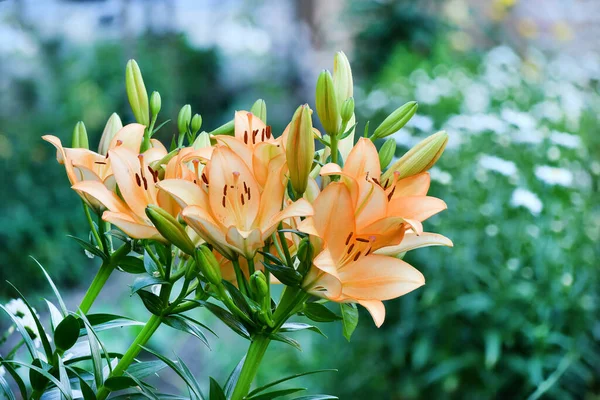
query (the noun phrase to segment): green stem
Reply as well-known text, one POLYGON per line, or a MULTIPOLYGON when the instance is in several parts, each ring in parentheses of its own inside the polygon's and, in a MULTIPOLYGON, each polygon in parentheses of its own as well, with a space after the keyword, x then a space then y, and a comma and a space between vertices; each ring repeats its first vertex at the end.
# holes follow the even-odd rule
POLYGON ((22 338, 8 354, 7 353, 6 359, 12 359, 18 350, 25 344, 25 340, 23 339, 22 338))
POLYGON ((248 268, 250 277, 255 271, 255 266, 254 259, 252 258, 247 258, 248 268))
POLYGON ((331 162, 337 164, 338 162, 338 140, 336 135, 330 135, 330 142, 331 158, 331 162))
POLYGON ((94 224, 89 208, 89 207, 84 201, 83 205, 84 211, 87 219, 90 226, 91 231, 97 244, 101 251, 106 252, 106 250, 104 247, 103 242, 94 224))
POLYGON ((92 305, 116 266, 116 262, 123 256, 130 252, 130 244, 124 244, 116 251, 112 255, 108 260, 103 261, 102 265, 93 280, 80 304, 79 308, 84 314, 88 313, 92 305))
MULTIPOLYGON (((121 376, 137 356, 141 350, 140 346, 144 346, 158 328, 162 321, 160 316, 152 315, 127 351, 115 367, 110 377, 114 377, 121 376)), ((96 394, 98 400, 103 400, 107 398, 110 393, 109 389, 103 386, 98 391, 97 396, 96 394)))
POLYGON ((234 269, 238 286, 240 291, 247 296, 249 296, 249 292, 246 284, 246 280, 240 267, 239 262, 237 259, 236 260, 232 260, 232 262, 234 269))
POLYGON ((281 222, 278 227, 278 234, 281 244, 281 246, 283 249, 287 265, 291 267, 294 265, 290 254, 286 239, 284 234, 281 230, 283 229, 283 226, 281 222))
POLYGON ((270 342, 270 338, 263 336, 258 336, 254 338, 249 347, 244 364, 241 371, 232 396, 231 400, 242 400, 248 393, 258 370, 261 361, 267 349, 270 342))

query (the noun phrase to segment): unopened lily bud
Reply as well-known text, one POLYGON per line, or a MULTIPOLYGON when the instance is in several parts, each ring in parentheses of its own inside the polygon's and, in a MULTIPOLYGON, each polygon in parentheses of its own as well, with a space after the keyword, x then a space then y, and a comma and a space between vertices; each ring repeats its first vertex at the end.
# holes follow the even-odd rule
POLYGON ((197 136, 192 145, 192 147, 196 150, 203 148, 206 148, 211 147, 210 136, 208 133, 203 131, 197 136))
POLYGON ((87 133, 85 126, 83 121, 79 121, 75 126, 73 131, 72 140, 72 148, 80 148, 89 149, 89 145, 87 133))
POLYGON ((289 170, 290 182, 296 194, 301 196, 306 189, 313 162, 315 147, 311 114, 310 109, 308 105, 302 105, 295 112, 291 122, 286 145, 286 158, 289 170))
POLYGON ((351 68, 348 60, 344 52, 341 51, 336 53, 334 60, 333 75, 333 81, 338 105, 342 105, 345 100, 353 96, 353 80, 351 68))
POLYGON ((251 106, 250 112, 257 117, 266 124, 267 120, 267 110, 265 101, 263 99, 259 99, 257 100, 256 100, 252 107, 251 106))
POLYGON ((148 217, 152 222, 160 234, 168 241, 186 253, 191 255, 194 253, 195 247, 191 241, 184 228, 176 219, 163 209, 155 205, 148 205, 145 210, 148 217))
POLYGON ((150 101, 150 109, 152 117, 155 118, 159 113, 161 109, 161 97, 159 93, 160 92, 155 91, 151 94, 150 101))
POLYGON ((199 114, 195 114, 191 120, 191 122, 190 126, 192 134, 196 134, 200 129, 202 125, 202 118, 199 114))
POLYGON ((412 101, 403 105, 390 114, 375 130, 373 135, 373 139, 378 139, 386 137, 400 130, 412 117, 416 113, 418 106, 417 102, 412 101))
POLYGON ((150 121, 149 114, 149 102, 147 93, 139 66, 135 60, 132 59, 128 61, 126 68, 126 89, 130 105, 137 122, 148 127, 150 121))
POLYGON ((326 132, 331 135, 337 135, 341 122, 340 112, 333 83, 332 77, 329 71, 325 70, 319 75, 316 88, 316 109, 320 120, 326 132))
POLYGON ((346 125, 350 120, 354 114, 354 110, 355 104, 353 97, 349 97, 342 103, 341 112, 342 126, 346 127, 346 125))
POLYGON ((261 299, 269 295, 269 290, 268 283, 264 274, 262 271, 255 271, 250 278, 250 285, 253 292, 261 299))
POLYGON ((382 147, 380 148, 379 153, 380 166, 382 170, 386 168, 392 160, 395 154, 396 148, 396 141, 391 138, 386 140, 382 147))
POLYGON ((448 135, 445 131, 441 131, 432 135, 420 142, 406 153, 383 174, 382 178, 382 182, 388 180, 396 171, 398 174, 398 179, 409 177, 428 170, 435 164, 442 154, 448 141, 448 135))
POLYGON ((216 258, 210 249, 205 245, 203 245, 196 249, 196 261, 200 269, 208 282, 214 285, 221 285, 222 276, 219 264, 216 258))
POLYGON ((180 134, 182 134, 186 133, 190 124, 191 120, 191 106, 188 104, 182 107, 179 112, 177 122, 178 130, 180 134))
POLYGON ((103 131, 99 144, 98 150, 99 154, 106 155, 110 144, 115 135, 119 130, 123 128, 122 122, 119 116, 115 113, 113 113, 108 120, 103 131))

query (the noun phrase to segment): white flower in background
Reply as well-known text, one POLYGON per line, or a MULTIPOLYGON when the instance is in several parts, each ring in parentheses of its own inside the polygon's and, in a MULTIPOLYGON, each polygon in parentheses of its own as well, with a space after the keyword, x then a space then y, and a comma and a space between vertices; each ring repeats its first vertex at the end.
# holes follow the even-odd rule
POLYGON ((387 94, 382 90, 377 89, 370 93, 367 98, 365 103, 366 107, 373 111, 379 110, 386 107, 389 103, 389 98, 387 94))
MULTIPOLYGON (((10 313, 19 319, 21 323, 25 328, 36 336, 34 342, 35 346, 38 347, 41 345, 40 336, 33 316, 22 299, 13 299, 8 302, 5 307, 10 313)), ((37 318, 39 319, 39 316, 35 310, 37 318)))
POLYGON ((581 137, 571 134, 557 131, 553 131, 550 136, 550 140, 554 143, 558 145, 562 146, 566 148, 575 149, 580 148, 582 144, 581 137))
POLYGON ((551 161, 556 161, 559 159, 560 159, 561 154, 560 149, 556 146, 552 146, 548 149, 547 154, 547 158, 551 161))
POLYGON ((510 204, 513 208, 523 207, 527 208, 533 215, 537 215, 543 210, 543 205, 539 197, 534 193, 526 189, 520 188, 516 188, 513 192, 511 197, 510 204))
POLYGON ((525 132, 536 129, 537 124, 537 120, 528 113, 508 108, 503 108, 501 112, 501 118, 507 122, 514 125, 519 130, 525 132))
POLYGON ((495 156, 483 154, 479 159, 479 166, 485 169, 497 172, 505 176, 513 176, 517 174, 517 168, 514 162, 503 159, 495 156))
POLYGON ((489 131, 499 134, 503 134, 509 131, 507 123, 495 115, 487 114, 475 114, 473 115, 453 115, 443 125, 446 130, 463 131, 477 134, 489 131))
POLYGON ((423 132, 431 132, 434 127, 434 123, 431 117, 415 114, 406 125, 408 127, 413 127, 423 132))
POLYGON ((537 104, 533 106, 532 110, 532 114, 539 120, 546 119, 554 123, 559 123, 563 119, 564 115, 563 111, 559 105, 556 101, 547 100, 537 104))
POLYGON ((436 85, 432 82, 425 83, 421 83, 416 86, 414 95, 417 102, 422 104, 433 105, 437 104, 440 100, 442 93, 436 85))
POLYGON ((463 103, 463 107, 464 111, 470 114, 481 113, 485 112, 489 108, 490 104, 490 91, 487 86, 480 83, 474 83, 470 85, 463 88, 462 92, 464 100, 463 103))
POLYGON ((536 166, 535 171, 535 176, 540 180, 547 184, 552 185, 558 185, 566 187, 570 187, 573 182, 573 173, 567 169, 548 166, 536 166))
POLYGON ((429 171, 431 179, 444 185, 448 185, 452 182, 452 178, 451 174, 445 171, 444 171, 439 168, 434 166, 429 171))

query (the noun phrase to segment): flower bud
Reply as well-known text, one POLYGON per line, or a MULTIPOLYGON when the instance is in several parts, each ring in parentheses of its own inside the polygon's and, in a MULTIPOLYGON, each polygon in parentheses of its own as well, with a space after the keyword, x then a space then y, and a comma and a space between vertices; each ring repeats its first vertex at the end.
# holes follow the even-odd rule
POLYGON ((89 149, 89 145, 87 133, 85 126, 83 121, 79 121, 75 126, 72 137, 72 148, 78 148, 89 149))
POLYGON ((298 270, 302 276, 306 275, 310 269, 312 264, 313 256, 313 248, 308 238, 303 238, 298 245, 297 256, 300 263, 298 270))
POLYGON ((191 124, 190 126, 192 134, 196 134, 200 129, 202 125, 202 119, 201 115, 197 114, 195 114, 191 120, 191 124))
POLYGON ((203 245, 196 249, 196 261, 200 269, 205 277, 211 284, 216 285, 221 285, 222 276, 219 264, 216 258, 210 249, 205 245, 203 245))
POLYGON ((150 109, 152 117, 155 118, 159 113, 161 109, 161 97, 159 93, 160 92, 155 91, 151 94, 150 101, 150 109))
POLYGON ((251 113, 257 117, 266 124, 267 120, 267 110, 265 101, 262 99, 258 99, 253 105, 250 110, 251 113))
POLYGON ((150 204, 146 208, 146 214, 161 235, 168 241, 186 253, 191 255, 194 253, 195 247, 191 241, 184 228, 176 219, 163 209, 155 205, 150 204))
POLYGON ((119 130, 123 128, 122 122, 119 116, 115 113, 113 113, 108 120, 103 131, 99 144, 98 150, 99 154, 106 155, 110 144, 115 135, 119 130))
POLYGON ((255 271, 250 278, 250 285, 252 292, 256 294, 259 299, 265 298, 269 294, 269 290, 268 283, 264 274, 262 271, 255 271))
POLYGON ((379 153, 380 166, 382 170, 386 168, 392 160, 395 154, 396 148, 396 141, 391 138, 386 140, 382 147, 380 148, 379 153))
POLYGON ((382 183, 390 179, 395 172, 398 172, 398 179, 400 179, 416 175, 429 169, 437 162, 444 150, 448 140, 448 135, 445 131, 441 131, 432 135, 420 142, 406 153, 383 174, 382 179, 382 183))
POLYGON ((310 108, 306 105, 302 105, 295 112, 291 122, 286 145, 286 157, 289 170, 290 181, 293 188, 297 195, 301 196, 306 189, 313 162, 315 147, 312 122, 310 108))
POLYGON ((185 104, 180 110, 178 115, 177 124, 179 133, 182 134, 186 133, 190 124, 191 120, 191 107, 189 104, 185 104))
POLYGON ((341 51, 336 53, 334 58, 333 77, 333 81, 338 105, 342 105, 345 100, 353 96, 353 80, 351 68, 348 60, 345 54, 341 51))
POLYGON ((412 117, 416 113, 418 106, 417 102, 412 101, 403 105, 390 114, 374 131, 372 139, 374 140, 386 137, 396 132, 402 128, 412 117))
POLYGON ((341 115, 342 125, 345 129, 347 124, 350 120, 354 114, 354 110, 355 104, 353 97, 350 97, 343 101, 341 108, 341 115))
POLYGON ((316 107, 319 118, 326 132, 330 135, 337 135, 341 122, 340 112, 337 101, 332 77, 329 71, 325 70, 319 75, 316 88, 316 107))
POLYGON ((148 127, 150 121, 149 116, 149 105, 147 93, 139 66, 135 60, 132 59, 128 61, 126 68, 126 88, 128 99, 134 115, 137 122, 148 127))
POLYGON ((210 136, 207 132, 201 132, 196 138, 193 143, 192 146, 195 150, 199 150, 198 149, 211 147, 210 136))

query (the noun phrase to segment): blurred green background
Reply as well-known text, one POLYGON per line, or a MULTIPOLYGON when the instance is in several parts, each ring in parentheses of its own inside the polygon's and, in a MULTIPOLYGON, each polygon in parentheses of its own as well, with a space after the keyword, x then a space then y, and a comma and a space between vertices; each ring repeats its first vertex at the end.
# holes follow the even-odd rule
MULTIPOLYGON (((345 342, 339 326, 325 326, 329 339, 303 334, 303 353, 276 343, 269 352, 257 380, 264 383, 287 374, 319 368, 338 368, 340 372, 303 379, 312 393, 327 392, 344 399, 499 398, 600 399, 600 183, 600 139, 597 115, 600 110, 600 48, 596 40, 600 5, 593 1, 559 0, 378 0, 193 1, 145 0, 0 0, 0 281, 9 280, 35 300, 49 293, 30 255, 44 264, 75 307, 100 263, 87 257, 68 235, 83 237, 87 231, 78 196, 69 190, 63 167, 56 164, 54 149, 39 137, 50 132, 68 143, 75 122, 84 120, 92 143, 97 143, 107 117, 116 111, 126 123, 133 120, 124 91, 124 66, 129 57, 138 60, 148 89, 160 91, 163 101, 162 118, 176 118, 178 108, 187 103, 204 118, 204 129, 212 129, 230 119, 234 110, 247 108, 259 97, 267 101, 269 124, 280 133, 299 103, 314 104, 314 86, 319 70, 332 67, 334 51, 345 50, 354 68, 357 121, 377 123, 405 101, 418 100, 420 112, 397 134, 398 156, 420 139, 443 128, 451 134, 447 151, 432 172, 432 195, 443 198, 450 208, 426 224, 428 230, 442 233, 455 241, 454 249, 434 248, 413 251, 405 258, 425 274, 427 286, 385 305, 389 314, 382 328, 376 329, 365 312, 351 343, 345 342)), ((200 376, 224 379, 246 350, 246 343, 212 321, 219 328, 210 352, 195 340, 162 328, 150 345, 180 355, 200 376)), ((137 298, 129 299, 127 286, 134 277, 115 273, 97 305, 98 311, 115 310, 129 316, 145 312, 137 298)), ((123 335, 104 336, 110 348, 125 349, 136 331, 125 327, 123 335)), ((181 386, 167 372, 156 382, 170 392, 181 386)), ((170 123, 161 131, 163 142, 169 142, 177 127, 170 123)), ((4 303, 15 295, 2 283, 0 297, 4 303)))

